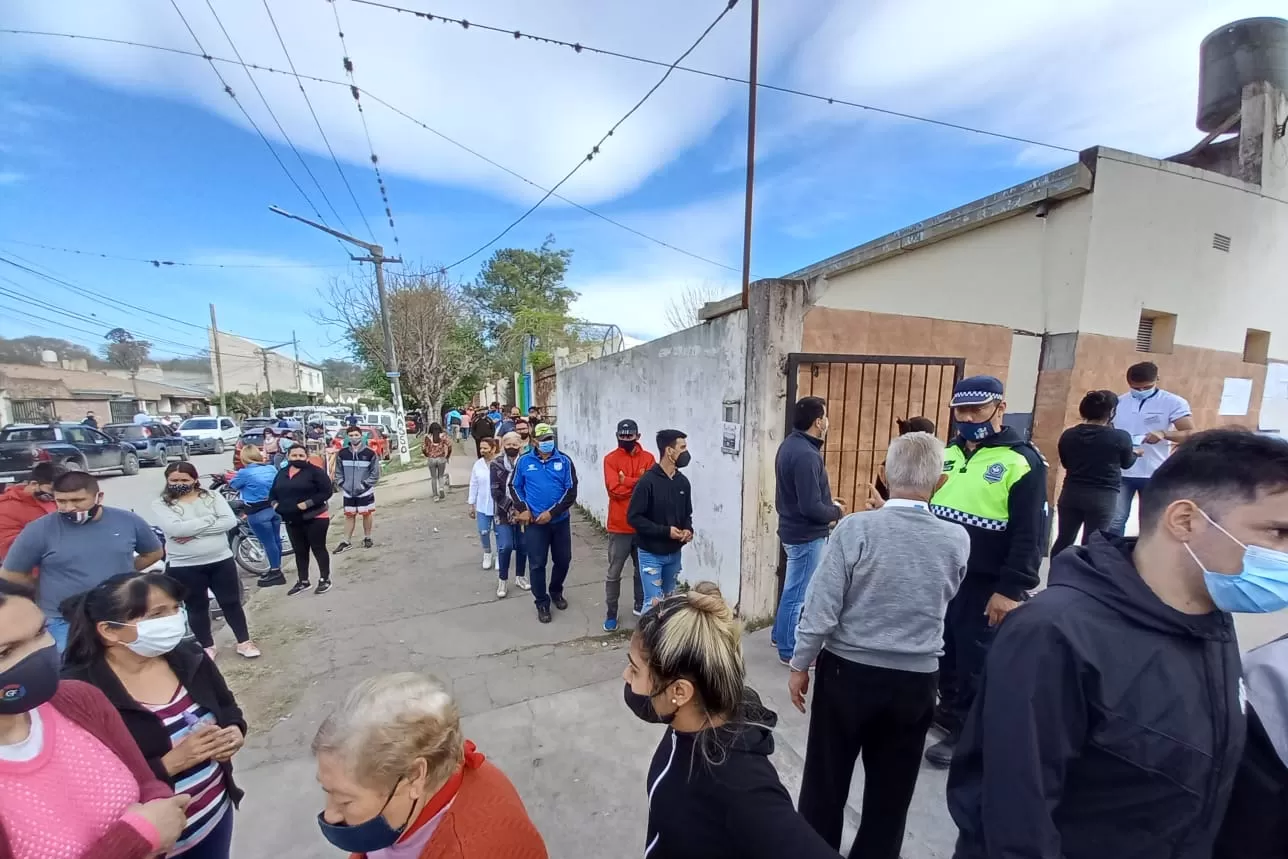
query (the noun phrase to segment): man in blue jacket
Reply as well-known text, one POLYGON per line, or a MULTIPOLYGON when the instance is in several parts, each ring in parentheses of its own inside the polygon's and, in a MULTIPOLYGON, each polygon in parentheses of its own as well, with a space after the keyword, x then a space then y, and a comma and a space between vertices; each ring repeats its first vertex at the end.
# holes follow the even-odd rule
POLYGON ((551 623, 551 602, 562 611, 569 605, 562 594, 572 555, 570 509, 577 499, 578 480, 572 460, 556 448, 553 428, 542 422, 534 429, 535 449, 521 456, 510 477, 509 492, 519 523, 526 525, 525 538, 530 583, 540 623, 551 623), (552 570, 547 587, 546 567, 548 559, 552 561, 552 570))
POLYGON ((789 665, 795 649, 796 631, 809 582, 821 559, 831 525, 840 519, 844 511, 842 505, 833 499, 822 453, 822 446, 829 427, 825 401, 818 397, 805 397, 796 403, 793 416, 794 431, 780 444, 776 460, 776 507, 779 518, 778 533, 787 557, 785 579, 775 622, 773 636, 782 664, 789 665))

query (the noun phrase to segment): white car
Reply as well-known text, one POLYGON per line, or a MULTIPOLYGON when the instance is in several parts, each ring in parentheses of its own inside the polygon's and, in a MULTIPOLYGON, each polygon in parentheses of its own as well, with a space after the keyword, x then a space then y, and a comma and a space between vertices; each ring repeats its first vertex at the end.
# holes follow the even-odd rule
POLYGON ((222 454, 224 450, 234 448, 242 433, 236 423, 229 417, 194 417, 185 421, 180 425, 178 433, 181 437, 188 441, 193 453, 209 453, 222 454))

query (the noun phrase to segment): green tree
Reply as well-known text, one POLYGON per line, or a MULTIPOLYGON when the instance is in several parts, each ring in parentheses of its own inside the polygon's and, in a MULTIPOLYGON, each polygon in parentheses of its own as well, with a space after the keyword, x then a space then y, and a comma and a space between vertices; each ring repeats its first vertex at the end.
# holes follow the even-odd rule
POLYGON ((366 386, 367 381, 363 364, 341 359, 329 358, 321 362, 324 380, 324 385, 328 390, 341 389, 356 389, 366 386))
POLYGON ((102 347, 104 356, 109 363, 128 372, 132 384, 134 396, 138 398, 137 374, 142 364, 150 358, 151 342, 137 339, 125 328, 112 328, 104 337, 109 342, 102 347))
POLYGON ((536 337, 539 350, 549 353, 569 340, 568 326, 575 321, 569 307, 579 294, 563 284, 572 255, 572 250, 555 248, 555 237, 551 236, 536 250, 508 248, 496 251, 483 267, 477 279, 465 291, 481 324, 482 342, 491 354, 492 371, 507 378, 519 369, 525 341, 530 337, 536 337))

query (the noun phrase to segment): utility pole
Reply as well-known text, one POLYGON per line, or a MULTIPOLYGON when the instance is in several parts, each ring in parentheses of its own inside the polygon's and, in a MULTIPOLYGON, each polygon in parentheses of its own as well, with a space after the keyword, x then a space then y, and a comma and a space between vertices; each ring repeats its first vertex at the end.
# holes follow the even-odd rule
POLYGON ((216 318, 215 306, 212 302, 209 306, 211 323, 212 352, 215 360, 217 388, 220 400, 220 414, 224 416, 228 415, 226 392, 225 392, 221 350, 216 318))
POLYGON ((297 393, 303 393, 302 388, 302 374, 299 357, 298 339, 294 330, 292 332, 292 342, 294 349, 294 368, 297 393))
POLYGON ((744 229, 742 268, 742 307, 746 310, 749 306, 751 253, 753 214, 753 205, 758 77, 758 54, 759 0, 751 0, 749 92, 748 97, 748 121, 744 229))
POLYGON ((411 458, 406 428, 406 416, 400 380, 400 371, 393 337, 383 270, 384 263, 401 263, 401 259, 385 257, 383 246, 366 242, 300 216, 295 215, 275 206, 270 206, 270 211, 291 219, 299 221, 327 233, 367 251, 366 257, 350 256, 355 261, 372 263, 375 271, 385 351, 386 375, 389 380, 395 413, 395 430, 399 459, 402 464, 408 464, 411 458))

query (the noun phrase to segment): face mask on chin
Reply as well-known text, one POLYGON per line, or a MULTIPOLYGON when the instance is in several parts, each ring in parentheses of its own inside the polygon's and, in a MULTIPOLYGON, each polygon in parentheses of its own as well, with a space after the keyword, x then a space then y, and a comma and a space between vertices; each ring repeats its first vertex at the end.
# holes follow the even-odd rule
POLYGON ((94 519, 102 508, 101 504, 97 503, 87 510, 60 511, 59 515, 66 521, 72 524, 84 524, 94 519))

